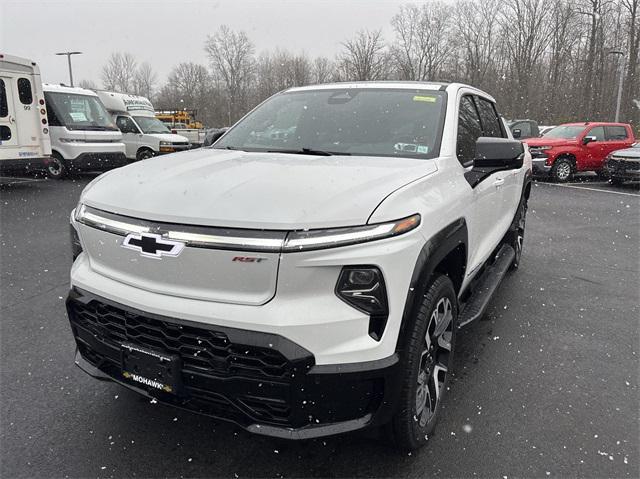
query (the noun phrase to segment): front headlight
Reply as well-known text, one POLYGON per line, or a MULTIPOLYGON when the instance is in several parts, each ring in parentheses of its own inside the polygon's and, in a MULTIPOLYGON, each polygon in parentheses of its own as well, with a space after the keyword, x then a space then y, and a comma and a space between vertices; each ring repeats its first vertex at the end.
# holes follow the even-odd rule
POLYGON ((77 216, 77 210, 79 206, 71 212, 70 225, 70 243, 72 255, 72 260, 75 261, 75 260, 83 250, 79 235, 76 229, 74 222, 77 216))
POLYGON ((529 148, 532 150, 536 150, 540 151, 552 149, 554 147, 550 146, 533 146, 529 148))
POLYGON ((167 141, 160 141, 159 144, 161 146, 171 146, 172 144, 171 142, 167 141))
POLYGON ((314 250, 330 248, 350 245, 397 236, 408 232, 419 226, 421 218, 419 214, 414 215, 392 222, 369 225, 318 230, 294 231, 288 234, 283 247, 283 252, 290 252, 314 250))

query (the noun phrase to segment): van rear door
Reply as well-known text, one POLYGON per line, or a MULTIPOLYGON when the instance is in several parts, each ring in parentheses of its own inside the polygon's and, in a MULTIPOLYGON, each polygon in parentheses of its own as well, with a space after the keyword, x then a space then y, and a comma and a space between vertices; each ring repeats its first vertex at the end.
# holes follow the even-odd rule
POLYGON ((13 86, 13 78, 6 76, 0 76, 0 147, 7 146, 14 146, 18 145, 18 133, 17 124, 15 116, 15 109, 14 102, 15 90, 13 86))

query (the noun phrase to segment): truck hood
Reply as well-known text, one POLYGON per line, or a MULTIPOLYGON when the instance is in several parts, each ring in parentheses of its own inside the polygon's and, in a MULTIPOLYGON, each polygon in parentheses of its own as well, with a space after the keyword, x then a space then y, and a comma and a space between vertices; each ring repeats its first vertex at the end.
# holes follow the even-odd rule
POLYGON ((329 157, 317 156, 218 150, 207 148, 153 158, 111 171, 96 180, 84 190, 81 201, 89 206, 124 215, 151 220, 185 224, 268 229, 297 229, 345 226, 365 224, 373 211, 390 193, 417 179, 433 173, 437 170, 435 161, 401 158, 333 156, 329 157))
POLYGON ((185 137, 177 134, 169 133, 153 133, 155 134, 149 134, 160 141, 173 142, 171 143, 178 142, 188 142, 188 139, 185 137))
POLYGON ((573 146, 578 144, 577 139, 550 138, 541 137, 537 138, 530 138, 522 140, 530 147, 549 146, 555 147, 558 146, 573 146))

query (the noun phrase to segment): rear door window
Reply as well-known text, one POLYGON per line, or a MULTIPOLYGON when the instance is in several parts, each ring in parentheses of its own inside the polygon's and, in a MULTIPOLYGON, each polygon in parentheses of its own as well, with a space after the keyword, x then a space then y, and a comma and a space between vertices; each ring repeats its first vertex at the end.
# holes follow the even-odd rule
POLYGON ((503 132, 500 124, 500 120, 493 104, 484 98, 476 97, 476 102, 482 125, 482 130, 483 136, 490 137, 503 137, 503 132))
POLYGON ((623 126, 605 126, 605 132, 607 141, 622 141, 628 139, 628 134, 627 129, 623 126))
POLYGON ((7 117, 8 115, 8 105, 5 85, 4 80, 0 79, 0 117, 7 117))
POLYGON ((19 78, 17 82, 18 90, 18 95, 21 103, 25 105, 30 105, 33 101, 31 82, 26 78, 19 78))

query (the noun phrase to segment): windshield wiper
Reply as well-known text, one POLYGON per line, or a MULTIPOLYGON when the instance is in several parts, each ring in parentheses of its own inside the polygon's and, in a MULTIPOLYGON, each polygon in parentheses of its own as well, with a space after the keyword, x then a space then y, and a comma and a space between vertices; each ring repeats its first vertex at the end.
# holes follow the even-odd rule
POLYGON ((304 147, 300 149, 280 150, 268 150, 268 152, 273 153, 301 154, 323 156, 346 155, 350 155, 350 153, 344 153, 340 152, 340 153, 314 149, 304 147))

